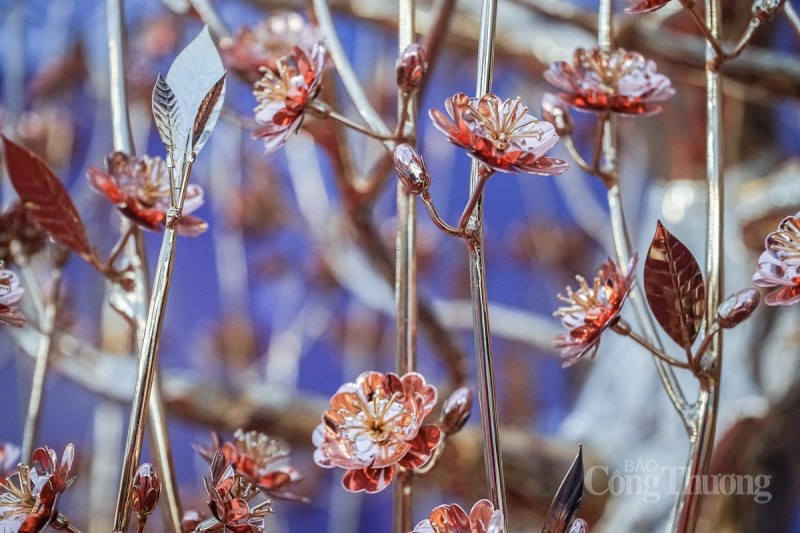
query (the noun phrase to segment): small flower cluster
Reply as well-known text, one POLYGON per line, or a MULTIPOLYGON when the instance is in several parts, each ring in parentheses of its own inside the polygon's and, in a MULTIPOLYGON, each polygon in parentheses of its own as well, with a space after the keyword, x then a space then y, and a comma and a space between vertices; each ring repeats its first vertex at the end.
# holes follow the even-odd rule
MULTIPOLYGON (((165 227, 167 215, 171 202, 170 179, 166 164, 161 158, 144 156, 131 157, 121 152, 114 152, 107 157, 106 172, 92 166, 87 172, 88 179, 95 191, 104 196, 124 215, 143 229, 151 231, 160 231, 165 227)), ((196 236, 202 234, 208 227, 206 222, 189 214, 201 207, 204 201, 202 187, 189 183, 181 217, 176 226, 179 235, 196 236)))
POLYGON ((59 497, 72 483, 74 479, 69 475, 74 457, 74 447, 70 444, 66 447, 59 464, 55 451, 45 447, 38 448, 33 452, 30 465, 19 465, 16 472, 0 485, 0 529, 30 533, 41 531, 57 517, 56 509, 59 497))
POLYGON ((214 433, 212 448, 200 445, 194 447, 202 457, 211 462, 217 452, 221 453, 226 462, 233 464, 236 471, 271 497, 293 500, 303 500, 289 490, 303 478, 295 468, 284 464, 291 451, 284 442, 257 431, 244 432, 241 428, 234 433, 233 440, 221 443, 218 436, 214 433))
POLYGON ((563 366, 569 366, 586 356, 592 357, 596 351, 604 331, 618 320, 621 310, 633 283, 637 259, 635 255, 627 267, 627 273, 622 270, 619 265, 610 259, 601 266, 591 286, 587 282, 582 276, 576 276, 580 287, 575 291, 568 287, 566 296, 559 295, 559 299, 569 304, 555 311, 554 316, 561 317, 562 325, 570 331, 555 338, 554 345, 561 350, 561 355, 564 360, 563 366))
POLYGON ((236 470, 235 465, 227 460, 221 450, 217 450, 212 459, 209 469, 210 476, 202 478, 209 498, 208 504, 212 517, 205 518, 196 511, 189 511, 183 516, 182 527, 184 532, 197 532, 263 533, 265 526, 265 517, 272 512, 269 499, 254 505, 253 500, 261 491, 236 470))

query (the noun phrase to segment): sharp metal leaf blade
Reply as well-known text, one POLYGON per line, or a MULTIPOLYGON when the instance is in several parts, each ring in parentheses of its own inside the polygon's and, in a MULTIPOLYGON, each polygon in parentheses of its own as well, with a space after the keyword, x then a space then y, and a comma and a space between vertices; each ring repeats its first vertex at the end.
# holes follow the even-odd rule
POLYGON ((226 85, 225 80, 224 74, 208 92, 198 108, 193 127, 192 134, 192 149, 195 153, 199 153, 207 141, 215 126, 222 108, 224 101, 226 85))
POLYGON ((584 487, 583 479, 584 475, 582 457, 582 448, 579 448, 578 453, 562 482, 554 498, 544 522, 542 533, 563 533, 567 532, 580 506, 584 487))
MULTIPOLYGON (((174 93, 181 116, 186 117, 195 117, 209 92, 219 81, 224 76, 225 71, 219 54, 210 36, 209 30, 206 25, 198 36, 178 55, 170 68, 166 78, 167 83, 174 93)), ((190 119, 182 121, 177 140, 190 146, 194 125, 194 121, 190 119)))
POLYGON ((159 75, 153 91, 152 100, 152 108, 155 121, 159 134, 168 153, 178 162, 181 158, 181 152, 186 143, 184 139, 182 143, 181 133, 182 125, 186 122, 175 95, 166 80, 159 75))
POLYGON ((19 196, 22 204, 30 214, 48 233, 56 242, 77 253, 87 260, 94 257, 85 227, 69 195, 59 179, 41 158, 26 149, 3 136, 6 162, 11 183, 19 196))
POLYGON ((656 319, 669 336, 681 346, 690 349, 698 334, 702 323, 705 306, 705 287, 701 269, 694 257, 685 245, 671 234, 659 221, 646 260, 644 270, 644 289, 648 303, 656 319))

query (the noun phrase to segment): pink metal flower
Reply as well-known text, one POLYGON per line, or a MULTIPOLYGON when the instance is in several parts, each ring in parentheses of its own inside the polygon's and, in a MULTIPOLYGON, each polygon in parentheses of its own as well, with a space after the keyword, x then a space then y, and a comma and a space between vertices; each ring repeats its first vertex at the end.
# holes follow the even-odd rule
POLYGON ((245 27, 240 29, 229 43, 223 45, 221 52, 222 57, 227 66, 245 79, 253 83, 262 78, 261 67, 277 73, 277 59, 290 54, 295 46, 308 51, 316 44, 322 41, 322 35, 318 28, 305 20, 299 13, 288 11, 276 11, 253 28, 245 27))
POLYGON ((160 496, 161 484, 158 474, 152 465, 148 463, 142 463, 137 470, 132 483, 131 498, 131 505, 134 510, 141 519, 152 513, 156 510, 160 496))
POLYGON ((18 328, 23 326, 26 320, 24 315, 20 312, 16 305, 23 296, 25 291, 20 287, 20 283, 18 278, 14 272, 5 269, 1 260, 0 263, 0 323, 5 323, 18 328))
POLYGON ((596 47, 588 50, 580 48, 575 51, 572 63, 561 61, 554 62, 543 75, 547 81, 562 91, 560 96, 563 101, 580 110, 599 112, 609 112, 637 116, 645 116, 658 113, 662 107, 656 103, 669 99, 675 92, 669 79, 665 76, 656 72, 656 64, 651 60, 647 60, 637 52, 628 52, 621 48, 613 52, 607 52, 596 47))
POLYGON ((295 500, 304 499, 290 492, 291 487, 302 480, 302 475, 293 467, 282 464, 289 455, 290 451, 285 443, 277 439, 272 438, 261 432, 253 431, 245 433, 241 428, 234 433, 234 440, 221 443, 217 434, 212 434, 213 446, 210 448, 203 446, 194 447, 206 460, 211 461, 217 451, 221 452, 226 461, 233 464, 236 471, 267 494, 276 498, 295 500))
POLYGON ((17 477, 17 484, 8 481, 0 487, 0 526, 21 533, 35 533, 41 531, 55 518, 57 501, 60 495, 74 480, 69 475, 74 456, 74 448, 70 443, 66 448, 59 464, 55 451, 46 447, 38 448, 33 452, 30 465, 19 465, 16 473, 12 477, 17 477))
POLYGON ((560 294, 557 297, 568 304, 554 312, 554 316, 561 317, 562 325, 568 329, 569 333, 557 336, 554 341, 554 346, 561 349, 561 355, 564 360, 562 366, 566 367, 575 363, 584 356, 593 357, 599 344, 602 333, 617 322, 622 307, 633 283, 637 256, 633 256, 628 266, 626 275, 611 258, 602 264, 591 288, 582 276, 576 276, 580 286, 576 292, 567 287, 567 297, 560 294))
POLYGON ((339 467, 347 469, 342 482, 347 491, 375 493, 385 489, 392 480, 396 467, 412 470, 423 465, 429 460, 442 438, 440 429, 435 425, 422 425, 423 419, 432 411, 437 399, 435 386, 427 385, 423 376, 416 373, 408 373, 401 378, 394 373, 364 372, 354 382, 343 385, 330 400, 330 408, 323 414, 322 421, 313 434, 313 442, 316 447, 314 459, 318 465, 327 468, 339 467))
POLYGON ((269 500, 251 506, 251 502, 260 491, 257 487, 250 483, 237 471, 232 463, 228 462, 222 452, 218 450, 211 461, 210 470, 210 477, 203 479, 209 498, 208 504, 214 519, 208 519, 198 524, 196 531, 221 531, 233 533, 262 533, 265 527, 264 522, 265 516, 272 512, 269 500))
POLYGON ((495 510, 491 501, 483 499, 477 502, 472 508, 469 515, 457 504, 443 505, 435 508, 428 519, 418 523, 412 533, 500 533, 504 531, 502 511, 495 510))
POLYGON ((768 305, 775 306, 788 306, 800 301, 800 219, 796 216, 788 216, 780 224, 778 230, 768 235, 765 240, 765 250, 761 255, 758 262, 757 270, 753 277, 753 283, 760 287, 779 287, 767 294, 763 301, 768 305))
POLYGON ((544 156, 559 140, 552 124, 539 120, 528 112, 528 108, 521 104, 519 98, 503 100, 491 93, 479 98, 471 98, 462 93, 458 93, 444 102, 450 118, 437 109, 430 109, 429 114, 435 126, 454 144, 467 150, 469 155, 492 169, 505 172, 521 172, 539 175, 552 175, 564 172, 569 167, 565 161, 544 156))
MULTIPOLYGON (((152 231, 161 231, 166 223, 166 213, 171 204, 169 178, 167 166, 161 158, 144 156, 132 158, 121 152, 114 152, 107 157, 106 172, 93 167, 88 169, 87 177, 94 190, 103 195, 116 206, 119 211, 142 228, 152 231)), ((190 214, 203 204, 203 189, 197 185, 189 184, 187 190, 182 215, 177 225, 178 233, 188 236, 198 236, 208 228, 206 222, 190 214)))
POLYGON ((258 102, 255 112, 255 120, 264 126, 254 132, 254 138, 264 139, 266 154, 272 154, 283 145, 291 134, 297 131, 301 124, 307 105, 312 102, 319 92, 326 52, 322 45, 316 44, 308 51, 297 47, 289 54, 278 59, 275 72, 265 69, 261 80, 256 83, 254 93, 258 102))

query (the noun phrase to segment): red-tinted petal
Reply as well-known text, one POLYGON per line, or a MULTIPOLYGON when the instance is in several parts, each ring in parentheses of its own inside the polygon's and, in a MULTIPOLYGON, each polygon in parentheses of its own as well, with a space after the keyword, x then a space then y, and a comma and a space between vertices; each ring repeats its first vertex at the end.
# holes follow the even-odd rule
POLYGON ((355 470, 348 470, 343 477, 342 484, 345 489, 351 492, 359 492, 364 491, 368 493, 374 493, 379 492, 387 488, 393 478, 394 470, 393 466, 389 466, 384 468, 366 468, 355 470))

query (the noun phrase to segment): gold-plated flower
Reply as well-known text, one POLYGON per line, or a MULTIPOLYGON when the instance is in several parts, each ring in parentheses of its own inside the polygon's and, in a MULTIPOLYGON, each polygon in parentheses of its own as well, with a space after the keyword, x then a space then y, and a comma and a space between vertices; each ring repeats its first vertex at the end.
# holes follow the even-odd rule
POLYGON ((568 333, 557 336, 553 343, 555 347, 560 348, 564 367, 572 365, 585 356, 593 357, 599 344, 602 333, 617 322, 622 307, 633 283, 637 256, 633 256, 627 268, 627 275, 611 258, 602 264, 591 287, 582 276, 576 276, 580 287, 575 291, 568 287, 566 296, 559 294, 558 298, 568 304, 554 312, 554 316, 561 317, 562 325, 568 329, 568 333))
POLYGON ((358 377, 355 382, 344 384, 330 400, 330 408, 323 414, 322 421, 313 434, 313 442, 317 448, 313 458, 319 466, 327 468, 341 467, 347 470, 342 482, 345 489, 352 492, 378 492, 386 488, 392 480, 397 467, 414 470, 425 464, 441 441, 442 433, 437 425, 423 425, 423 420, 431 411, 437 400, 437 393, 434 386, 426 384, 424 377, 416 373, 409 373, 401 377, 393 373, 365 372, 358 377))
POLYGON ((634 116, 645 116, 657 113, 662 109, 658 102, 669 99, 675 92, 669 79, 665 76, 656 72, 656 64, 651 60, 647 60, 639 53, 627 51, 621 48, 611 52, 596 47, 588 50, 580 48, 575 51, 572 62, 556 61, 545 71, 544 76, 547 81, 562 91, 559 96, 565 102, 580 110, 598 112, 609 112, 634 116))
POLYGON ((417 524, 412 533, 504 533, 503 518, 501 511, 495 510, 493 504, 488 500, 477 501, 468 515, 458 504, 443 505, 436 507, 431 513, 429 518, 417 524))
POLYGON ((24 295, 25 291, 20 285, 19 279, 15 273, 9 270, 4 269, 4 264, 0 260, 0 323, 5 323, 15 327, 21 327, 25 324, 26 320, 25 316, 21 313, 16 305, 24 295))
POLYGON ((222 43, 221 55, 226 66, 249 82, 254 83, 262 77, 262 67, 277 73, 277 59, 287 55, 296 47, 309 51, 316 44, 322 42, 322 34, 318 28, 304 19, 300 13, 289 11, 275 11, 253 28, 247 27, 239 29, 231 40, 222 43))
POLYGON ((75 478, 68 477, 74 457, 74 449, 72 444, 68 444, 59 463, 55 451, 46 447, 38 448, 33 452, 30 465, 19 465, 17 471, 0 488, 0 528, 5 528, 20 533, 35 533, 41 531, 55 518, 57 501, 61 493, 69 487, 75 478), (16 477, 16 482, 11 480, 16 477))
POLYGON ((430 109, 429 114, 436 128, 446 135, 450 142, 467 150, 469 155, 493 170, 508 172, 521 172, 539 175, 551 175, 563 173, 569 167, 565 161, 544 156, 555 145, 559 138, 552 124, 539 120, 528 112, 528 108, 522 104, 519 98, 503 100, 494 94, 487 94, 480 98, 471 98, 463 93, 458 93, 444 102, 450 118, 437 109, 430 109))
MULTIPOLYGON (((167 215, 171 202, 168 170, 165 161, 158 157, 141 156, 132 158, 121 152, 114 152, 107 157, 106 165, 107 171, 92 167, 87 170, 87 177, 92 187, 114 204, 121 213, 142 228, 151 231, 160 231, 165 227, 167 215)), ((189 184, 187 190, 181 217, 176 227, 179 234, 189 236, 198 236, 208 228, 206 222, 190 214, 203 204, 203 189, 195 184, 189 184)))
POLYGON ((299 130, 307 105, 312 102, 319 92, 326 52, 322 45, 316 44, 308 51, 297 47, 289 54, 278 59, 275 72, 263 68, 263 77, 255 85, 254 94, 258 102, 255 112, 255 120, 263 126, 254 132, 255 138, 264 140, 266 154, 274 153, 285 143, 289 136, 299 130))
POLYGON ((194 448, 207 460, 211 462, 217 451, 221 452, 227 462, 233 464, 236 471, 271 497, 294 500, 303 500, 289 490, 302 479, 302 475, 294 468, 284 463, 291 452, 284 442, 257 431, 245 432, 241 429, 236 429, 233 440, 221 443, 217 434, 212 434, 213 442, 212 447, 198 446, 194 448))

